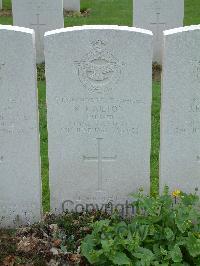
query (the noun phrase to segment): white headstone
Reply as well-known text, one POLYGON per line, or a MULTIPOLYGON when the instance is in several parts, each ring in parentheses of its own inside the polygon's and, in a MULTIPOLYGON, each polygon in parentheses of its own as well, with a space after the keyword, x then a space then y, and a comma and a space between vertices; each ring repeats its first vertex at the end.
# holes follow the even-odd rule
POLYGON ((150 174, 149 170, 150 166, 151 112, 151 81, 152 45, 153 39, 151 31, 141 30, 133 28, 113 26, 85 26, 64 29, 50 32, 45 34, 45 44, 47 91, 50 174, 51 206, 53 211, 62 211, 62 203, 70 203, 71 207, 76 208, 77 204, 100 204, 110 202, 123 204, 131 192, 136 191, 142 186, 146 192, 149 192, 150 174))
POLYGON ((36 59, 34 41, 34 34, 33 30, 16 27, 0 25, 0 112, 0 227, 18 226, 22 224, 27 224, 39 221, 41 217, 41 191, 40 168, 39 141, 38 110, 37 103, 36 69, 35 64, 36 59))
POLYGON ((80 12, 80 0, 63 0, 63 8, 68 11, 71 11, 80 12))
POLYGON ((200 101, 200 26, 193 26, 166 31, 164 33, 164 47, 163 70, 162 99, 161 126, 161 163, 160 165, 161 191, 166 184, 173 190, 180 189, 185 192, 194 192, 196 187, 200 189, 200 101))
POLYGON ((162 63, 162 52, 163 30, 170 29, 183 26, 184 12, 184 0, 171 0, 173 1, 165 0, 133 0, 134 2, 133 21, 133 25, 136 27, 148 29, 152 31, 154 35, 154 50, 153 61, 158 63, 162 63))
POLYGON ((36 41, 37 59, 37 63, 41 63, 44 62, 44 46, 43 42, 44 34, 47 31, 62 28, 64 27, 63 8, 63 0, 12 0, 13 24, 12 25, 25 27, 34 29, 36 33, 36 41))

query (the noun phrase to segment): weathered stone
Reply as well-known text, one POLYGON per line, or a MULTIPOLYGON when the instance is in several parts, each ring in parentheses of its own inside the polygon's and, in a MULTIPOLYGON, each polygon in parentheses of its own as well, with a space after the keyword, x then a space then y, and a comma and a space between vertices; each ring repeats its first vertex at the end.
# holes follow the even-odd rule
POLYGON ((101 208, 103 204, 110 202, 114 204, 125 204, 131 192, 137 191, 140 187, 144 187, 145 192, 149 192, 150 174, 151 120, 152 47, 153 37, 151 32, 133 28, 113 26, 84 26, 64 29, 45 33, 45 44, 47 91, 50 174, 51 206, 53 211, 60 212, 67 207, 76 211, 83 209, 88 204, 101 208))
POLYGON ((173 190, 179 189, 185 192, 195 192, 195 188, 200 188, 200 105, 200 26, 192 26, 166 31, 164 33, 164 47, 163 70, 162 99, 161 124, 161 152, 160 165, 161 191, 166 184, 173 190))
POLYGON ((41 63, 44 62, 44 46, 43 42, 44 34, 47 31, 62 28, 64 27, 63 8, 63 0, 12 0, 13 21, 13 25, 30 28, 34 29, 36 33, 36 41, 37 59, 37 63, 41 63))
POLYGON ((36 64, 34 40, 34 34, 33 30, 16 27, 0 25, 0 112, 0 192, 0 227, 12 227, 39 221, 41 217, 41 191, 40 168, 39 141, 38 110, 37 105, 36 68, 36 64))
POLYGON ((148 29, 152 31, 154 35, 154 50, 153 61, 160 63, 162 62, 162 52, 163 30, 170 29, 183 26, 184 12, 184 0, 175 0, 171 1, 167 0, 133 0, 134 2, 133 21, 133 25, 136 27, 148 29))

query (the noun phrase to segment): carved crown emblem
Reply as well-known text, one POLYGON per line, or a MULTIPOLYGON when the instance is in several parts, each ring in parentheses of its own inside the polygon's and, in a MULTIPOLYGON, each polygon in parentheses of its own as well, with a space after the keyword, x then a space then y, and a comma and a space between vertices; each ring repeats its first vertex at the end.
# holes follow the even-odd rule
POLYGON ((92 47, 91 51, 83 57, 80 61, 76 62, 78 69, 78 74, 80 81, 83 85, 90 92, 94 92, 101 93, 109 91, 113 88, 120 78, 123 64, 120 63, 106 48, 106 44, 102 40, 98 40, 91 43, 92 47))

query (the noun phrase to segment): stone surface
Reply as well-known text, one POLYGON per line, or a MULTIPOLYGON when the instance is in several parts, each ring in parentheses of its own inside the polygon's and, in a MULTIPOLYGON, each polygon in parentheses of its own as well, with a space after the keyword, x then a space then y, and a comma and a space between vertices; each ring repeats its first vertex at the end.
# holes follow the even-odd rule
POLYGON ((97 204, 101 209, 101 204, 111 202, 115 204, 119 203, 124 204, 130 193, 136 191, 143 185, 145 191, 149 193, 150 173, 151 105, 151 93, 152 72, 151 68, 152 58, 152 47, 153 37, 150 31, 140 30, 133 28, 113 26, 84 26, 64 29, 45 33, 45 44, 47 91, 50 174, 51 206, 53 211, 61 212, 63 205, 76 210, 87 204, 97 204))
POLYGON ((34 29, 36 33, 36 41, 37 59, 37 63, 41 63, 44 62, 44 46, 43 42, 44 34, 47 31, 62 28, 64 27, 63 8, 63 0, 24 0, 12 0, 13 21, 13 25, 25 27, 34 29))
POLYGON ((161 124, 161 148, 160 167, 161 189, 167 184, 171 190, 180 189, 186 192, 194 192, 196 187, 200 188, 200 101, 200 26, 192 26, 166 31, 164 33, 164 47, 163 70, 162 101, 161 124))
POLYGON ((40 220, 41 216, 41 191, 40 168, 38 115, 37 102, 36 72, 35 61, 36 60, 34 42, 34 34, 33 30, 16 27, 0 25, 0 95, 0 155, 0 227, 17 226, 21 224, 28 224, 40 220))
POLYGON ((80 0, 63 0, 63 8, 68 11, 71 11, 80 12, 80 0))
POLYGON ((184 12, 184 0, 171 0, 173 1, 165 0, 133 0, 134 11, 133 12, 133 25, 136 27, 148 29, 152 31, 154 35, 154 50, 153 61, 160 63, 162 63, 162 49, 163 31, 169 29, 175 28, 183 26, 184 12))

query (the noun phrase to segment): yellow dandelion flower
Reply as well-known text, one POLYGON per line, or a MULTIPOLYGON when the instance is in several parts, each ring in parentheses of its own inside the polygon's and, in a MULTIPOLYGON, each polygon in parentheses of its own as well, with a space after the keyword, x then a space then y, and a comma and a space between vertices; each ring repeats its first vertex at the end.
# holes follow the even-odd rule
POLYGON ((173 197, 179 197, 181 193, 181 191, 180 190, 176 190, 172 193, 173 197))

